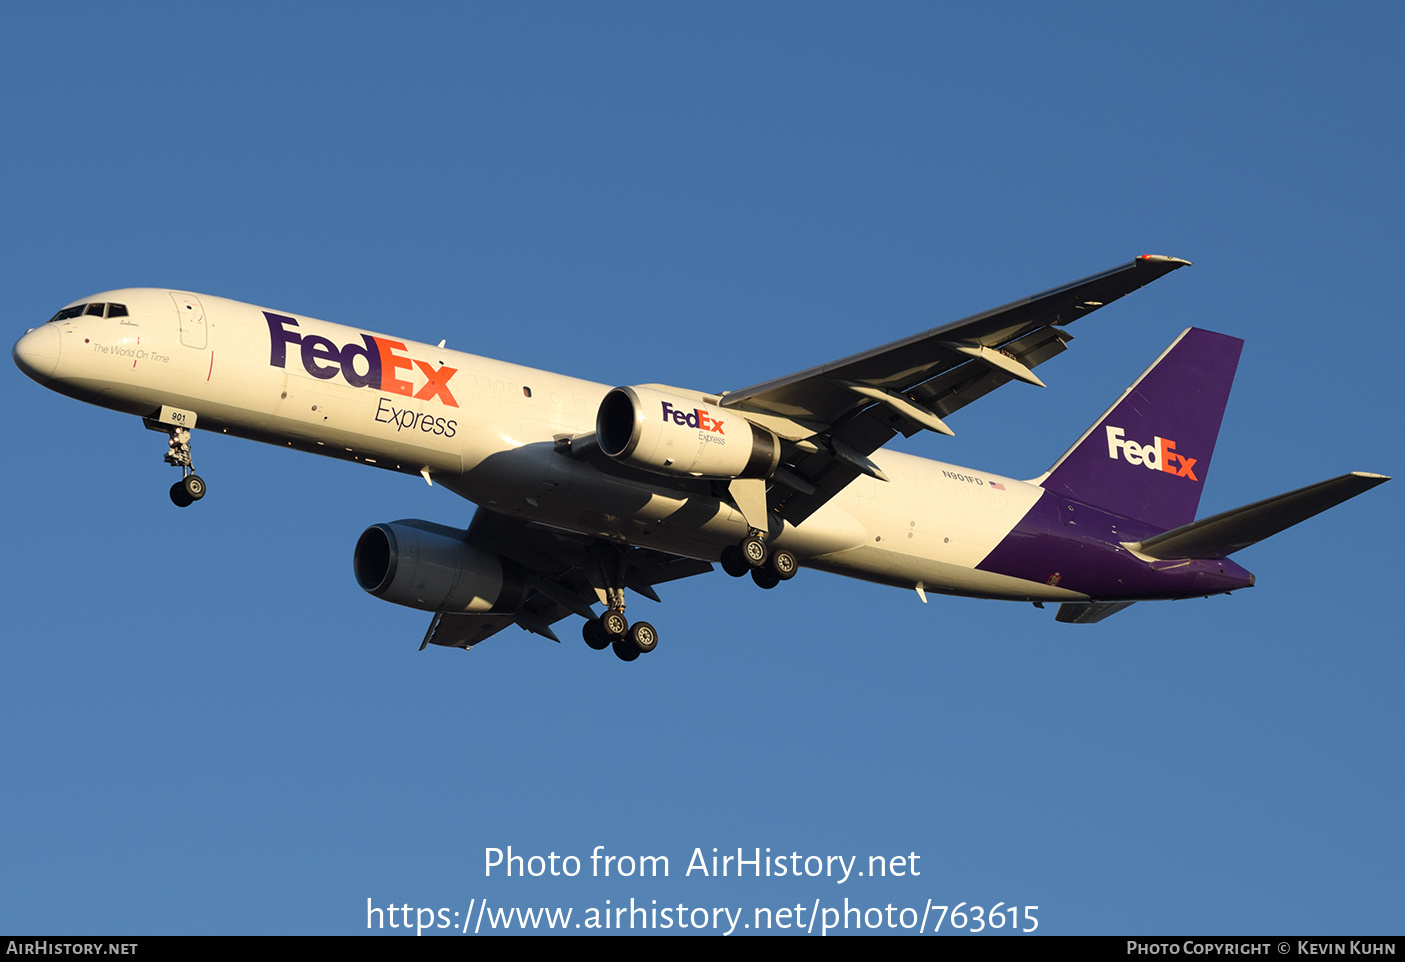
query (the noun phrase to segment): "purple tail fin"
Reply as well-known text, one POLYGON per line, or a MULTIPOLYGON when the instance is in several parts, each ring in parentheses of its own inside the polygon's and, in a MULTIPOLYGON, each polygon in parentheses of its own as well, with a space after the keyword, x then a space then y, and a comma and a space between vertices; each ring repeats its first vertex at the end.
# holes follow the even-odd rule
POLYGON ((1049 471, 1040 483, 1047 491, 1167 530, 1193 522, 1244 341, 1197 328, 1187 329, 1049 471))

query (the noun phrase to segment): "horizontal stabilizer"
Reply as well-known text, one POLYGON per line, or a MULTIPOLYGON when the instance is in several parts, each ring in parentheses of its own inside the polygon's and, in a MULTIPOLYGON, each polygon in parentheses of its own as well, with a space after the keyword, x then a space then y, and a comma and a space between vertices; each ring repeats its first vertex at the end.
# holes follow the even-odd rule
POLYGON ((1193 559, 1225 557, 1326 510, 1390 479, 1386 476, 1361 472, 1354 472, 1184 525, 1129 547, 1133 551, 1159 559, 1193 559))
POLYGON ((1105 619, 1130 606, 1133 602, 1113 602, 1093 603, 1068 602, 1061 604, 1056 616, 1056 621, 1064 623, 1091 624, 1105 619))

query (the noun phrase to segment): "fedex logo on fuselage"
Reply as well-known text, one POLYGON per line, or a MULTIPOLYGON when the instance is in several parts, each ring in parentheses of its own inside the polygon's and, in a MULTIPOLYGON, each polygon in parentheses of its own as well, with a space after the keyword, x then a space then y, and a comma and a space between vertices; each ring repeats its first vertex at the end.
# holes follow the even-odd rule
POLYGON ((1192 470, 1198 459, 1185 457, 1175 452, 1176 442, 1156 436, 1152 444, 1143 445, 1123 437, 1123 428, 1107 426, 1108 458, 1116 459, 1121 458, 1131 464, 1165 472, 1178 477, 1186 477, 1194 481, 1200 480, 1192 470))
POLYGON ((675 408, 668 401, 662 401, 662 418, 666 421, 671 421, 677 425, 695 428, 703 432, 725 434, 722 421, 712 418, 703 409, 694 409, 691 413, 675 408))
POLYGON ((449 388, 449 382, 457 370, 446 366, 435 367, 423 361, 409 357, 405 343, 361 333, 362 345, 354 342, 340 346, 325 337, 300 332, 296 319, 264 310, 270 333, 270 365, 286 370, 288 346, 298 345, 303 369, 312 377, 325 380, 341 375, 348 385, 359 388, 370 387, 380 391, 423 400, 436 399, 449 407, 459 407, 449 388), (417 390, 413 382, 397 376, 401 370, 411 373, 418 371, 427 380, 417 390), (358 358, 362 360, 366 371, 358 371, 356 363, 358 358))

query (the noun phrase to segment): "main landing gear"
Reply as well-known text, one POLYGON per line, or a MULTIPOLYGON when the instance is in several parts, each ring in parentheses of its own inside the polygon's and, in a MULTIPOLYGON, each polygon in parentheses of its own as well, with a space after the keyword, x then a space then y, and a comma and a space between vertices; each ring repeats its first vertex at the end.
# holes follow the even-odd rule
POLYGON ((589 566, 592 583, 598 590, 607 607, 599 617, 588 618, 583 625, 582 634, 587 645, 596 651, 611 647, 618 658, 628 663, 657 648, 659 638, 656 629, 649 622, 640 621, 630 625, 625 616, 624 586, 626 568, 628 563, 626 552, 617 549, 601 551, 593 558, 589 566))
POLYGON ((770 550, 758 533, 753 531, 738 544, 724 549, 721 556, 721 564, 725 572, 733 577, 743 577, 749 573, 756 584, 763 589, 773 588, 782 581, 790 580, 798 571, 798 563, 794 554, 785 548, 770 550))
POLYGON ((165 463, 182 468, 183 475, 182 480, 175 482, 171 487, 169 493, 171 501, 178 507, 187 507, 205 496, 207 488, 203 479, 193 471, 193 462, 190 449, 191 431, 187 428, 163 424, 148 420, 147 427, 169 434, 168 451, 164 458, 165 463))
POLYGON ((612 647, 617 657, 627 662, 637 659, 640 655, 651 652, 658 646, 658 633, 650 623, 642 621, 629 625, 620 609, 610 608, 598 618, 588 620, 583 624, 582 635, 587 645, 595 650, 603 650, 608 647, 612 647))

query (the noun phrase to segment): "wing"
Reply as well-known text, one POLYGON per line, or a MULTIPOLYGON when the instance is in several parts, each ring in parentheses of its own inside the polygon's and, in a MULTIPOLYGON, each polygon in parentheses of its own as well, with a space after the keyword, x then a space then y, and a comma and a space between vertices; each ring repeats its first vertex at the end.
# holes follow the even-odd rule
POLYGON ((712 564, 648 549, 617 545, 478 509, 466 535, 469 543, 514 562, 524 573, 529 593, 519 610, 507 614, 439 613, 433 617, 420 649, 430 644, 468 649, 512 624, 559 642, 550 626, 573 613, 593 619, 592 603, 603 602, 607 583, 628 588, 654 601, 659 600, 652 586, 713 570, 712 564))
POLYGON ((796 443, 776 476, 767 498, 770 511, 797 525, 862 473, 883 477, 867 456, 898 434, 909 436, 923 429, 952 434, 942 419, 1013 379, 1044 386, 1031 369, 1063 351, 1072 337, 1062 327, 1190 262, 1160 255, 1144 255, 1123 266, 843 359, 722 395, 721 406, 739 411, 796 443))

